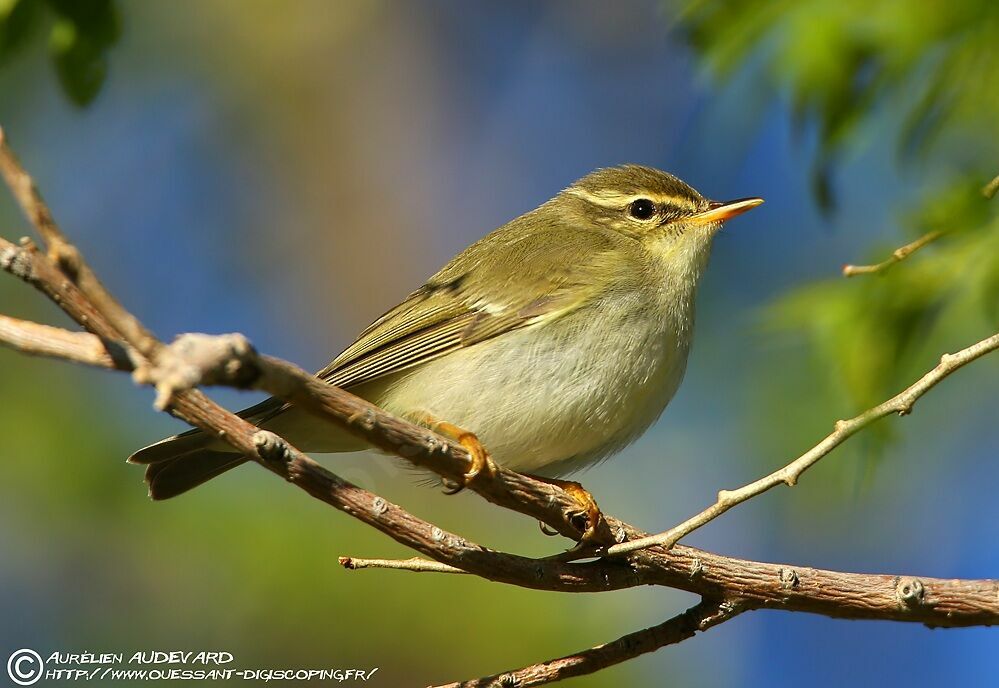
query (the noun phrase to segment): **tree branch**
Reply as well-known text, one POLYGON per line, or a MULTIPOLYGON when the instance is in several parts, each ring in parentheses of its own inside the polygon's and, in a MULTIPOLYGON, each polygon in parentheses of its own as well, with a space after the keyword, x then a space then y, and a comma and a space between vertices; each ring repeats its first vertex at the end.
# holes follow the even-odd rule
MULTIPOLYGON (((184 335, 168 347, 160 342, 105 289, 79 253, 58 228, 32 182, 12 155, 0 130, 0 171, 48 246, 46 254, 26 239, 19 246, 0 238, 0 267, 38 288, 90 333, 77 333, 0 315, 0 341, 20 351, 130 372, 137 381, 157 387, 157 405, 223 440, 241 453, 315 497, 364 522, 434 561, 341 559, 346 568, 394 568, 411 571, 467 572, 492 580, 535 589, 569 592, 598 592, 642 585, 663 585, 700 594, 706 601, 661 625, 575 655, 513 672, 512 676, 533 685, 589 672, 680 640, 747 609, 770 607, 842 618, 892 619, 941 626, 989 625, 999 623, 999 582, 992 580, 949 580, 835 572, 741 560, 678 545, 669 551, 657 546, 582 563, 552 558, 537 560, 491 550, 444 530, 333 474, 273 433, 262 430, 217 405, 195 386, 216 384, 263 389, 344 428, 380 448, 449 479, 459 479, 470 460, 464 448, 428 430, 395 417, 341 389, 326 384, 290 363, 257 353, 242 335, 184 335)), ((755 485, 776 479, 754 495, 782 482, 792 484, 802 472, 849 436, 890 412, 908 412, 915 400, 953 370, 996 348, 998 335, 942 360, 940 365, 903 393, 850 421, 841 421, 832 435, 786 468, 731 494, 753 491, 755 485)), ((471 488, 495 504, 532 516, 572 538, 580 531, 570 516, 577 503, 558 487, 500 468, 493 479, 473 481, 471 488)), ((608 516, 600 531, 604 542, 646 547, 648 534, 608 516)))
POLYGON ((939 231, 931 231, 915 240, 894 250, 890 256, 880 263, 869 265, 845 265, 842 269, 842 273, 846 277, 883 272, 899 262, 904 260, 914 253, 943 236, 945 232, 939 231))
POLYGON ((872 423, 891 414, 907 415, 921 396, 956 370, 999 347, 999 333, 953 354, 943 354, 938 365, 901 393, 853 418, 836 422, 833 431, 804 454, 777 471, 735 490, 723 490, 718 493, 716 502, 695 516, 663 533, 614 545, 608 549, 607 555, 617 555, 656 545, 669 549, 679 540, 737 505, 782 484, 793 487, 803 473, 850 437, 872 423))
MULTIPOLYGON (((848 264, 843 266, 842 271, 843 276, 848 277, 884 272, 926 246, 942 237, 946 233, 943 231, 930 231, 917 239, 894 250, 887 259, 875 264, 865 265, 856 265, 848 264)), ((993 198, 999 190, 999 174, 981 189, 982 195, 987 199, 993 198)))
POLYGON ((498 688, 506 686, 525 688, 589 674, 656 650, 662 647, 679 643, 694 636, 696 632, 703 631, 731 619, 747 609, 737 601, 722 601, 705 599, 695 606, 661 624, 629 634, 610 642, 581 652, 503 673, 468 681, 447 684, 436 688, 498 688))
MULTIPOLYGON (((339 478, 271 433, 256 428, 228 412, 203 408, 196 422, 221 434, 239 450, 315 497, 390 535, 397 541, 443 564, 495 581, 536 589, 569 592, 598 592, 642 585, 664 585, 712 597, 739 596, 752 605, 810 612, 840 618, 873 618, 915 621, 943 627, 999 623, 999 584, 995 581, 953 580, 845 573, 740 560, 680 546, 667 553, 657 548, 636 552, 627 558, 605 558, 585 563, 537 560, 490 550, 418 518, 379 497, 339 478), (921 593, 916 604, 900 604, 899 580, 918 580, 921 593)), ((92 353, 104 344, 96 336, 84 333, 59 333, 55 343, 36 344, 42 334, 55 329, 4 317, 0 331, 0 341, 16 343, 21 350, 63 357, 79 362, 130 370, 130 361, 92 353)), ((239 365, 220 366, 230 370, 268 368, 268 357, 258 356, 252 347, 220 346, 243 357, 239 365)), ((257 377, 257 382, 287 375, 309 379, 305 372, 287 363, 257 377)), ((647 534, 609 516, 608 525, 620 537, 638 540, 647 534)), ((206 376, 217 375, 218 363, 211 355, 194 354, 192 358, 209 367, 206 376)), ((462 470, 465 461, 456 455, 441 456, 449 472, 462 470)), ((291 382, 286 381, 271 388, 287 390, 291 382)), ((525 493, 527 499, 540 500, 538 494, 525 493)), ((193 346, 186 344, 178 350, 190 353, 193 346)))
MULTIPOLYGON (((395 454, 448 480, 460 480, 471 458, 463 446, 427 429, 404 421, 339 388, 331 386, 285 361, 256 354, 247 343, 242 351, 236 334, 220 345, 204 335, 184 335, 168 348, 154 339, 139 342, 149 354, 140 353, 137 347, 121 340, 125 337, 118 328, 64 272, 29 240, 19 246, 0 238, 0 267, 38 288, 78 323, 104 340, 118 341, 132 363, 138 383, 151 383, 158 388, 157 404, 188 423, 221 437, 240 451, 257 460, 247 441, 255 427, 219 406, 196 389, 190 389, 192 370, 209 384, 222 382, 242 388, 257 388, 297 404, 387 452, 395 454), (207 414, 216 423, 225 422, 226 430, 202 424, 197 420, 207 414), (230 347, 235 347, 231 361, 218 358, 230 347), (240 446, 234 443, 233 432, 245 439, 240 446)), ((476 480, 469 488, 493 503, 534 517, 568 538, 578 540, 582 531, 573 517, 579 504, 561 488, 500 467, 492 480, 476 480)), ((597 541, 615 541, 605 522, 598 525, 597 541)), ((145 331, 136 318, 128 313, 121 321, 145 331)), ((52 218, 47 210, 30 213, 25 214, 52 218)), ((99 282, 95 278, 90 288, 100 291, 99 282)), ((0 160, 10 150, 0 146, 0 160)), ((104 302, 117 302, 110 296, 104 302)))
POLYGON ((53 264, 74 281, 98 312, 102 314, 127 343, 134 347, 147 358, 152 358, 160 344, 155 337, 109 293, 85 261, 81 253, 66 237, 59 228, 31 178, 20 164, 7 142, 4 132, 0 127, 0 172, 25 215, 37 230, 47 245, 49 258, 53 264))
POLYGON ((461 574, 467 574, 468 572, 441 562, 428 560, 415 557, 404 560, 382 559, 370 559, 342 556, 337 560, 346 570, 356 570, 370 568, 405 570, 413 572, 427 572, 461 574))
POLYGON ((132 370, 134 366, 128 351, 117 342, 103 339, 89 333, 71 332, 64 329, 16 319, 0 314, 0 343, 27 354, 58 358, 96 367, 124 370, 132 370))

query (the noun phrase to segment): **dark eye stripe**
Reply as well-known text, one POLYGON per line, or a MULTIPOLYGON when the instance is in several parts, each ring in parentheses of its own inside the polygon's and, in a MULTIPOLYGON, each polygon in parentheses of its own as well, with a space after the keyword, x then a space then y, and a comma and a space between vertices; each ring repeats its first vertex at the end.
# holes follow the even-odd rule
POLYGON ((672 203, 665 203, 660 208, 664 221, 674 220, 684 216, 690 214, 688 210, 672 203))

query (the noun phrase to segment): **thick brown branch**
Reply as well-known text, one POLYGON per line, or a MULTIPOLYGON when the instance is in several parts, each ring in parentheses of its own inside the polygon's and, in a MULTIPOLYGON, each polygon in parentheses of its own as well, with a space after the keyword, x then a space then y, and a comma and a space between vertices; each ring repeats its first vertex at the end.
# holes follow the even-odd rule
MULTIPOLYGON (((614 589, 623 582, 626 587, 638 585, 659 585, 683 590, 709 597, 740 596, 749 607, 813 613, 834 618, 906 621, 946 627, 999 624, 999 580, 942 579, 901 575, 846 573, 784 564, 766 563, 728 557, 677 544, 668 554, 655 549, 639 551, 629 556, 630 577, 622 581, 617 559, 606 558, 565 568, 555 587, 547 587, 553 580, 526 581, 517 584, 535 588, 576 592, 614 589)), ((435 567, 432 562, 415 559, 400 561, 346 558, 350 569, 385 568, 407 571, 457 572, 435 567)))
MULTIPOLYGON (((536 560, 490 550, 415 517, 399 507, 336 476, 271 433, 260 430, 224 410, 218 411, 209 406, 197 411, 200 424, 224 433, 228 442, 315 497, 359 519, 447 567, 417 563, 387 564, 394 568, 449 572, 449 566, 496 581, 535 589, 568 592, 598 592, 643 585, 664 585, 712 597, 741 597, 752 606, 811 612, 839 618, 874 618, 913 621, 942 626, 960 626, 999 623, 999 582, 988 580, 954 580, 837 572, 736 559, 678 545, 668 553, 656 548, 636 552, 627 558, 605 558, 586 563, 536 560), (909 604, 903 604, 899 581, 918 581, 919 595, 909 604)), ((83 333, 59 334, 56 345, 33 346, 32 351, 105 367, 116 365, 111 357, 93 355, 102 344, 97 337, 83 333)), ((26 342, 26 330, 37 341, 40 326, 8 318, 0 320, 0 342, 26 342)), ((609 516, 611 529, 635 540, 646 534, 609 516)), ((349 568, 376 567, 362 560, 348 559, 349 568)), ((464 465, 459 457, 448 458, 456 471, 464 465)))
MULTIPOLYGON (((160 368, 146 370, 146 382, 169 379, 172 394, 182 390, 181 381, 187 384, 215 383, 262 390, 297 405, 318 417, 344 428, 373 446, 406 459, 416 466, 430 470, 446 479, 457 481, 461 479, 470 459, 464 448, 436 433, 401 419, 342 389, 328 384, 286 361, 257 353, 252 346, 238 335, 225 335, 222 340, 204 335, 183 335, 160 355, 160 368)), ((557 487, 499 466, 492 479, 472 482, 470 488, 490 502, 541 520, 567 537, 578 539, 580 531, 569 516, 578 508, 578 503, 557 487)), ((613 543, 613 536, 604 522, 600 532, 605 543, 613 543)))
MULTIPOLYGON (((579 565, 565 564, 540 568, 537 560, 490 550, 414 516, 400 507, 337 476, 274 434, 262 430, 215 404, 196 391, 184 393, 185 413, 194 425, 219 436, 241 452, 313 496, 383 532, 402 544, 423 554, 495 581, 546 589, 612 589, 633 586, 633 577, 626 566, 620 566, 603 578, 598 579, 591 573, 585 577, 578 575, 579 565)), ((101 354, 104 341, 92 334, 70 332, 6 317, 0 318, 0 342, 31 354, 52 356, 90 365, 127 371, 132 369, 131 361, 123 357, 101 354), (40 341, 44 334, 53 330, 59 332, 52 341, 40 341)), ((453 469, 460 471, 464 460, 457 455, 450 457, 453 469)), ((541 503, 541 496, 532 494, 535 501, 541 503)))
POLYGON ((571 655, 495 675, 467 681, 448 684, 436 688, 499 688, 509 686, 525 688, 589 674, 626 661, 668 645, 676 644, 692 637, 699 631, 704 631, 736 616, 746 609, 737 601, 719 601, 705 599, 695 606, 661 624, 629 634, 605 644, 571 655))
MULTIPOLYGON (((670 552, 653 544, 673 544, 677 529, 652 538, 625 523, 608 517, 601 533, 605 542, 629 540, 607 551, 627 555, 580 563, 555 559, 536 560, 486 549, 418 518, 382 498, 339 478, 274 434, 263 431, 214 403, 195 387, 208 383, 263 389, 343 427, 372 444, 450 479, 460 479, 469 461, 467 451, 439 435, 395 417, 341 389, 330 386, 289 363, 258 354, 241 335, 186 335, 167 348, 111 296, 58 228, 32 182, 11 153, 0 130, 0 170, 27 215, 47 243, 46 255, 25 239, 19 247, 0 238, 0 267, 37 287, 93 335, 67 331, 0 316, 0 341, 24 352, 67 359, 94 366, 132 371, 138 381, 156 386, 160 405, 192 424, 223 439, 240 452, 309 493, 435 561, 413 559, 402 562, 346 559, 348 568, 396 568, 413 571, 468 572, 493 580, 537 589, 580 592, 612 590, 650 583, 700 593, 705 600, 738 600, 738 604, 705 601, 673 620, 585 652, 505 675, 528 686, 586 673, 678 641, 747 609, 770 607, 839 617, 918 621, 935 627, 999 624, 999 582, 991 580, 953 580, 845 573, 740 560, 677 545, 670 552)), ((805 470, 851 435, 877 419, 894 412, 907 413, 917 398, 955 369, 999 346, 998 334, 956 354, 943 357, 940 365, 898 396, 848 421, 839 421, 833 433, 805 455, 770 476, 732 492, 721 492, 718 504, 677 528, 688 532, 733 506, 780 483, 792 485, 805 470)), ((573 538, 579 532, 568 516, 577 504, 560 489, 501 468, 495 479, 475 481, 471 487, 492 502, 539 519, 573 538)))
POLYGON ((609 555, 622 554, 655 545, 669 548, 680 539, 724 513, 733 507, 772 488, 782 484, 794 486, 803 473, 847 439, 875 421, 892 414, 907 415, 921 396, 956 370, 982 356, 999 348, 999 333, 955 353, 942 356, 938 365, 901 393, 853 418, 835 422, 834 431, 801 456, 777 471, 735 490, 721 490, 715 503, 695 516, 663 533, 614 545, 607 551, 609 555))
MULTIPOLYGON (((169 401, 169 410, 195 427, 206 428, 197 418, 209 416, 216 425, 224 419, 231 428, 207 427, 212 434, 223 432, 228 443, 235 427, 257 429, 214 403, 197 389, 188 389, 192 375, 212 383, 224 383, 245 388, 254 387, 296 403, 320 417, 337 424, 379 448, 402 457, 451 481, 460 479, 470 459, 464 447, 434 432, 397 418, 346 391, 328 385, 292 364, 267 356, 260 356, 247 344, 236 344, 238 336, 228 336, 220 345, 206 335, 185 335, 172 345, 156 350, 156 364, 148 364, 144 357, 122 343, 137 367, 138 380, 158 386, 158 401, 169 401)), ((0 238, 0 267, 38 288, 82 326, 110 342, 122 336, 75 284, 64 276, 30 241, 18 246, 0 238)), ((469 487, 491 502, 536 518, 567 537, 578 540, 580 530, 570 517, 577 507, 576 501, 556 486, 501 468, 493 481, 476 481, 469 487)), ((600 530, 605 541, 613 539, 603 522, 600 530)))

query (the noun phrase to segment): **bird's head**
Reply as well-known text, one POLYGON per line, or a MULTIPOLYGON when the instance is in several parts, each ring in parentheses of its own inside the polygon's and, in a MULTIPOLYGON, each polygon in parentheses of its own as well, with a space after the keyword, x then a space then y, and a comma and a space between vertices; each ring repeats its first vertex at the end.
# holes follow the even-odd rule
POLYGON ((710 200, 674 175, 649 167, 630 164, 596 170, 571 185, 552 200, 561 218, 579 226, 615 231, 639 242, 645 250, 638 255, 647 256, 650 263, 668 276, 695 283, 707 261, 712 239, 725 221, 763 203, 763 199, 754 197, 721 202, 710 200))
POLYGON ((709 241, 725 221, 762 204, 762 198, 745 198, 723 202, 708 200, 692 187, 673 175, 653 168, 637 165, 625 165, 595 170, 564 190, 556 199, 568 211, 584 222, 603 226, 640 240, 684 239, 692 241, 709 241))

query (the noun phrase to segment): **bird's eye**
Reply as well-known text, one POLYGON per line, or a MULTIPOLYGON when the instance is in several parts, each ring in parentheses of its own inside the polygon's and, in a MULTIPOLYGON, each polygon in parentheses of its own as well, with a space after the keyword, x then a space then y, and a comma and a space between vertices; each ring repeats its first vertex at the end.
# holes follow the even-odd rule
POLYGON ((639 220, 647 220, 655 214, 656 210, 655 204, 649 199, 642 198, 634 201, 629 205, 628 211, 630 216, 639 220))

